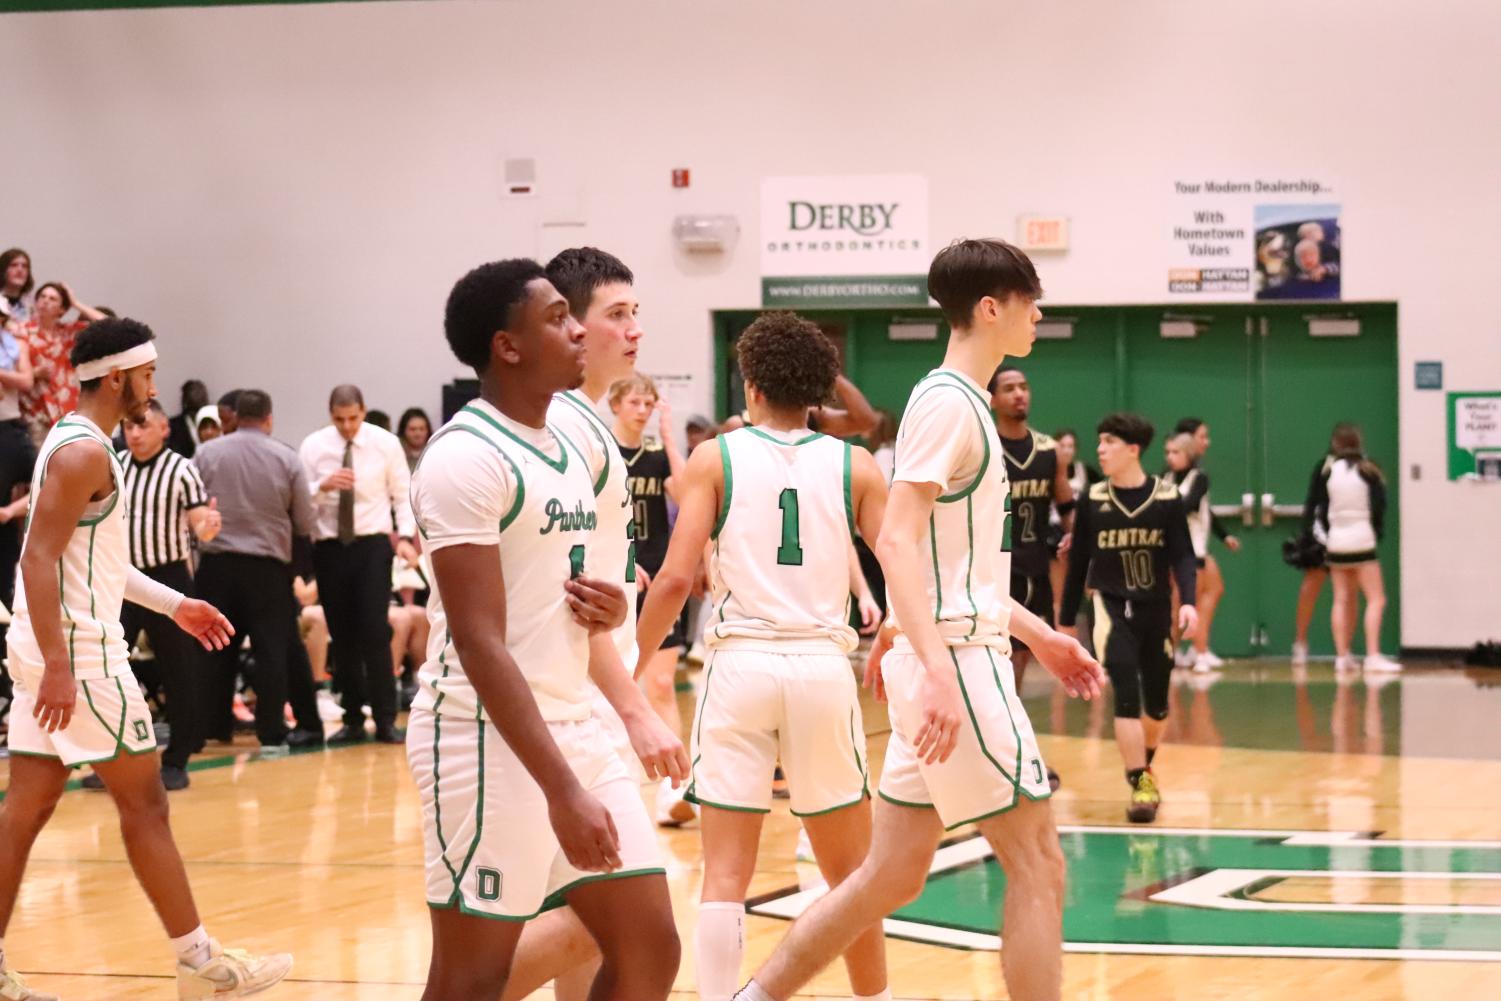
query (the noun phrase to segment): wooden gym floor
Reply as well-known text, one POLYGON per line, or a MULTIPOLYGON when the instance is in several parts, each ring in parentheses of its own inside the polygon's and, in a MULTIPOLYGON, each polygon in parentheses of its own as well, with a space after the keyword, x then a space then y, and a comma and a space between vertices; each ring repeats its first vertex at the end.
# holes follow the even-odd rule
MULTIPOLYGON (((1326 664, 1295 675, 1284 662, 1235 663, 1213 678, 1176 677, 1173 729, 1158 762, 1166 803, 1154 829, 1124 829, 1124 786, 1104 707, 1065 704, 1039 670, 1027 679, 1027 702, 1047 757, 1065 781, 1053 803, 1071 865, 1064 996, 1095 999, 1325 999, 1482 1001, 1501 993, 1501 671, 1419 667, 1384 682, 1336 678, 1326 664)), ((429 948, 416 799, 401 749, 368 745, 261 761, 243 747, 217 746, 195 760, 191 789, 172 795, 174 825, 208 928, 231 945, 296 953, 293 978, 266 997, 292 1001, 408 1001, 419 996, 429 948)), ((174 998, 168 945, 125 860, 111 803, 104 795, 70 790, 37 844, 5 947, 34 986, 72 1000, 174 998)), ((987 999, 1006 997, 993 944, 998 872, 974 840, 961 839, 943 852, 925 898, 901 913, 888 949, 896 998, 987 999)), ((793 859, 797 828, 781 801, 767 823, 748 924, 747 971, 787 930, 786 920, 763 912, 796 913, 816 872, 793 859)), ((701 862, 698 834, 691 828, 661 835, 685 950, 676 997, 694 998, 692 933, 701 862)), ((806 997, 849 997, 844 972, 837 964, 809 986, 806 997)), ((866 707, 871 759, 878 769, 887 733, 883 707, 866 707)))

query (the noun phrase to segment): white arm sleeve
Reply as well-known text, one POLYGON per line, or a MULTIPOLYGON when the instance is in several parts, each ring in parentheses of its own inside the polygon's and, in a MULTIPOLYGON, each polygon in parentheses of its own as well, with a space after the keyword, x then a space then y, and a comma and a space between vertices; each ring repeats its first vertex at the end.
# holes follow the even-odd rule
POLYGON ((135 567, 130 567, 127 572, 125 595, 126 599, 136 604, 172 618, 185 599, 185 595, 149 577, 135 567))

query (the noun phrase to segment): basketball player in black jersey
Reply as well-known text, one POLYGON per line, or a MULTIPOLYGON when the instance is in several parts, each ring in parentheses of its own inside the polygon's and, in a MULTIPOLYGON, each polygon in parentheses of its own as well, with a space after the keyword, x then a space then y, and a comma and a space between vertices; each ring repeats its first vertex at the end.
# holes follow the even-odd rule
POLYGON ((1153 438, 1153 426, 1139 415, 1118 412, 1099 422, 1098 458, 1106 480, 1092 485, 1076 507, 1072 547, 1060 615, 1063 630, 1072 633, 1086 583, 1095 591, 1094 650, 1111 678, 1114 694, 1114 731, 1132 790, 1126 816, 1134 823, 1154 821, 1161 797, 1151 767, 1168 714, 1168 693, 1173 660, 1170 573, 1176 580, 1182 600, 1178 622, 1184 636, 1192 636, 1198 620, 1194 605, 1196 564, 1186 516, 1177 488, 1143 472, 1141 456, 1153 438))
MULTIPOLYGON (((1047 543, 1051 511, 1057 509, 1065 536, 1070 532, 1075 501, 1066 466, 1059 462, 1056 441, 1028 426, 1031 394, 1027 378, 1019 368, 1005 363, 993 375, 988 386, 994 418, 1002 446, 1010 488, 1011 599, 1050 625, 1054 624, 1054 595, 1049 570, 1051 556, 1047 543)), ((1012 637, 1012 661, 1018 693, 1031 655, 1024 642, 1012 637)), ((1049 782, 1054 791, 1061 785, 1056 771, 1048 769, 1049 782)))
MULTIPOLYGON (((670 531, 668 502, 674 491, 673 477, 682 474, 686 462, 675 440, 670 406, 662 399, 652 378, 639 372, 612 385, 607 398, 614 417, 613 431, 626 465, 633 506, 638 612, 654 577, 665 561, 670 531), (660 441, 644 438, 645 427, 653 413, 659 414, 660 441)), ((687 618, 681 617, 656 651, 639 650, 640 682, 651 706, 678 737, 684 733, 675 687, 677 664, 687 644, 687 618)), ((678 827, 696 817, 695 806, 682 798, 686 787, 675 788, 670 781, 661 783, 657 798, 657 824, 678 827)))

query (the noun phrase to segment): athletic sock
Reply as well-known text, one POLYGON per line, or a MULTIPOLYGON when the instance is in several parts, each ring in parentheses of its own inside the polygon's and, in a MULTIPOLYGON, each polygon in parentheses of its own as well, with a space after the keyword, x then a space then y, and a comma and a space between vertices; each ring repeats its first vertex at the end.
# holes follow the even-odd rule
POLYGON ((1146 749, 1146 761, 1149 769, 1153 763, 1154 758, 1157 751, 1157 747, 1150 747, 1146 749))
POLYGON ((874 995, 852 995, 852 1001, 892 1001, 892 994, 889 986, 879 993, 874 995))
POLYGON ((1141 768, 1139 769, 1128 769, 1126 772, 1126 777, 1129 784, 1135 789, 1139 783, 1141 776, 1145 774, 1148 769, 1141 768))
POLYGON ((191 969, 196 969, 208 962, 212 954, 210 939, 203 925, 201 924, 186 935, 170 939, 179 962, 191 969))
POLYGON ((739 992, 734 995, 733 1001, 774 1001, 776 1000, 753 980, 745 985, 739 992))
MULTIPOLYGON (((743 932, 745 908, 743 903, 727 901, 700 902, 696 938, 696 955, 699 997, 704 1001, 727 1001, 734 995, 739 980, 744 944, 743 932)), ((740 997, 758 997, 758 995, 747 995, 742 991, 740 997)))

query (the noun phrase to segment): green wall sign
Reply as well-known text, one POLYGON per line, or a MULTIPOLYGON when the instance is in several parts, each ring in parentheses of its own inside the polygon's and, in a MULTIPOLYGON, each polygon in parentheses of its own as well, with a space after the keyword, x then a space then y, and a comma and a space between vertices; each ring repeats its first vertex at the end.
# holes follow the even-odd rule
POLYGON ((769 308, 912 306, 925 306, 929 303, 925 275, 903 275, 899 276, 784 276, 762 277, 762 306, 769 308))
POLYGON ((1501 391, 1485 392, 1451 392, 1447 394, 1447 421, 1448 479, 1476 478, 1501 481, 1501 391))

